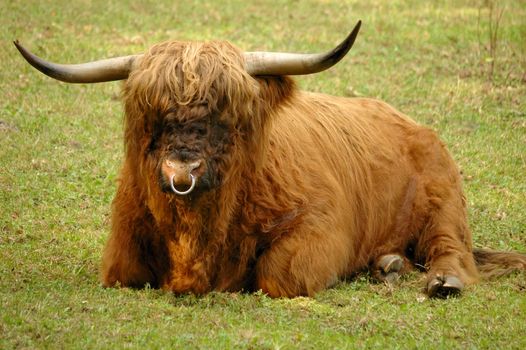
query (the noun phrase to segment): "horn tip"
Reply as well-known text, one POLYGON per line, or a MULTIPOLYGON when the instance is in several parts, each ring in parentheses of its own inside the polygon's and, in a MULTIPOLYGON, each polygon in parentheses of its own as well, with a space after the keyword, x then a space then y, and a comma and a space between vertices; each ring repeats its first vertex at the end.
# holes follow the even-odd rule
POLYGON ((351 33, 355 33, 357 34, 361 27, 362 22, 361 18, 360 20, 358 20, 356 24, 351 32, 351 33))
POLYGON ((13 42, 13 43, 17 49, 22 55, 22 56, 26 57, 27 51, 21 44, 18 39, 15 39, 13 42))

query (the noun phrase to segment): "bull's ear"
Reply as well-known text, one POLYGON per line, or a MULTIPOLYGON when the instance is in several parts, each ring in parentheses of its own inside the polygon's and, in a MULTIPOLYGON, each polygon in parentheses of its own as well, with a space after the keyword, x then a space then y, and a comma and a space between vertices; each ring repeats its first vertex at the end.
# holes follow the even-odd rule
POLYGON ((293 94, 296 89, 296 85, 293 79, 286 76, 262 76, 256 78, 260 86, 260 95, 262 100, 266 103, 268 108, 274 108, 288 99, 293 94))

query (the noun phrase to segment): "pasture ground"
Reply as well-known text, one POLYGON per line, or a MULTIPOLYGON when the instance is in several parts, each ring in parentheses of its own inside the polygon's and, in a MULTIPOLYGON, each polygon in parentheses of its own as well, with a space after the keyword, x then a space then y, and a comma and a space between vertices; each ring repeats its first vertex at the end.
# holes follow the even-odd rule
POLYGON ((520 273, 467 288, 462 297, 448 300, 428 300, 422 292, 423 276, 417 273, 407 275, 395 289, 372 282, 366 273, 310 298, 273 300, 262 294, 212 293, 204 297, 178 296, 156 290, 102 289, 98 282, 100 254, 109 231, 109 213, 122 153, 122 109, 119 99, 120 84, 68 85, 46 78, 24 62, 10 42, 16 38, 39 55, 58 62, 77 62, 141 52, 152 44, 169 39, 192 40, 227 39, 245 50, 322 51, 339 42, 359 19, 363 20, 362 30, 350 55, 328 72, 296 79, 303 89, 348 96, 367 96, 383 99, 439 133, 462 169, 469 206, 470 221, 476 246, 526 252, 526 8, 524 0, 482 1, 469 0, 427 1, 411 0, 325 1, 166 1, 53 1, 1 1, 0 6, 0 342, 0 348, 271 348, 275 349, 374 348, 526 348, 526 273, 520 273))

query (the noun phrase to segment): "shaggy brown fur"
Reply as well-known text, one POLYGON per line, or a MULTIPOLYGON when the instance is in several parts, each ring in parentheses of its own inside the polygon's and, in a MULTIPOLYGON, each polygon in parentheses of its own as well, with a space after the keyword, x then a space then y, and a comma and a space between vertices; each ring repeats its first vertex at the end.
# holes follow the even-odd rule
MULTIPOLYGON (((153 46, 124 84, 126 154, 118 190, 113 204, 112 231, 104 253, 101 277, 104 285, 141 286, 148 284, 181 293, 189 292, 199 294, 214 290, 262 290, 272 296, 311 295, 358 271, 374 266, 386 253, 403 257, 407 268, 410 263, 425 266, 430 284, 446 285, 451 275, 465 284, 477 282, 479 273, 474 256, 459 172, 444 145, 431 130, 426 129, 383 102, 363 98, 349 99, 298 91, 287 77, 252 77, 245 72, 242 53, 226 42, 198 43, 170 42, 153 46), (163 165, 166 160, 182 162, 199 161, 197 190, 186 196, 177 196, 169 191, 163 165)), ((477 253, 478 263, 490 267, 496 255, 477 253)), ((515 254, 511 266, 525 269, 526 256, 515 254)), ((497 269, 510 258, 506 253, 499 253, 497 269)))

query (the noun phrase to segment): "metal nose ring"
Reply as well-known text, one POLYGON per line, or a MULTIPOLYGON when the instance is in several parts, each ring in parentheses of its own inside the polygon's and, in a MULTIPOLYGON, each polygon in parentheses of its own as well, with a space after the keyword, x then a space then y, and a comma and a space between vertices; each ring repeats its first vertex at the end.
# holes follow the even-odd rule
POLYGON ((196 177, 192 174, 190 174, 191 180, 192 181, 190 186, 187 190, 183 191, 178 191, 175 187, 173 182, 175 175, 175 174, 171 176, 170 181, 170 185, 173 192, 178 195, 186 195, 193 191, 194 187, 195 189, 196 181, 196 177))

